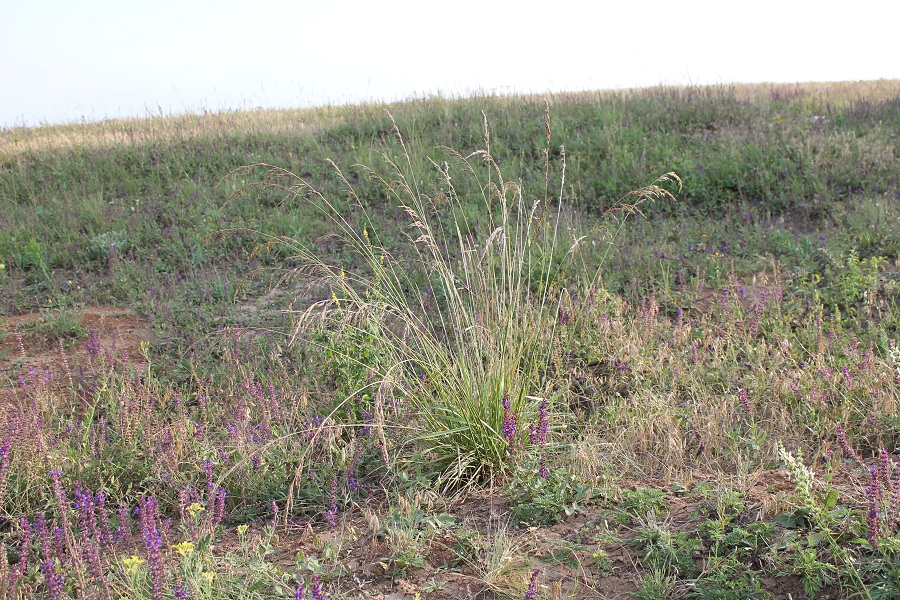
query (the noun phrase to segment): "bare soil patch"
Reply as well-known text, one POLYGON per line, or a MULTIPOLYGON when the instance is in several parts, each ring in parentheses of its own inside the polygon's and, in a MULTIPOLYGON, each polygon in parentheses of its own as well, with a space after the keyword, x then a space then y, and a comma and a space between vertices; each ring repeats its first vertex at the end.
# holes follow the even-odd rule
POLYGON ((54 376, 79 369, 88 374, 94 365, 99 365, 100 359, 91 357, 85 344, 91 341, 92 332, 98 342, 97 346, 101 355, 107 358, 126 359, 128 365, 140 368, 146 364, 141 351, 141 342, 151 341, 152 329, 146 317, 136 314, 130 309, 111 306, 93 306, 70 311, 67 318, 77 325, 76 335, 60 337, 53 334, 44 313, 29 313, 0 319, 0 388, 16 384, 17 375, 25 373, 31 368, 38 374, 49 372, 54 376))

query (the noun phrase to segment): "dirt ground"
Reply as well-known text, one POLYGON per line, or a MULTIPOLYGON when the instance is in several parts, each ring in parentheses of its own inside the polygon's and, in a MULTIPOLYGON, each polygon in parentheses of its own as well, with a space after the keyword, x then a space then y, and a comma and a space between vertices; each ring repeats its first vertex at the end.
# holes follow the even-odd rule
MULTIPOLYGON (((460 528, 477 531, 489 542, 499 529, 512 539, 516 550, 510 561, 518 560, 524 583, 532 570, 541 567, 539 598, 559 600, 563 598, 609 600, 631 598, 641 585, 640 559, 631 544, 634 534, 634 522, 619 528, 610 542, 597 532, 608 531, 606 520, 611 512, 597 505, 586 505, 582 511, 560 523, 546 527, 518 527, 509 525, 509 513, 501 494, 483 491, 444 508, 457 525, 436 533, 419 549, 425 565, 400 571, 383 534, 375 534, 365 506, 348 510, 334 531, 323 524, 292 523, 278 524, 271 559, 284 572, 296 572, 297 561, 309 556, 323 557, 323 547, 338 548, 342 573, 336 583, 345 597, 372 600, 413 600, 418 593, 429 600, 485 600, 500 597, 484 583, 489 578, 476 564, 460 559, 460 528), (596 556, 608 556, 607 566, 599 570, 596 556)), ((770 520, 789 507, 785 500, 796 487, 785 470, 761 471, 745 484, 746 520, 770 520)), ((665 520, 674 531, 697 532, 702 519, 692 493, 666 487, 668 511, 665 520)), ((759 583, 774 599, 806 598, 800 578, 793 575, 767 576, 759 583)), ((864 481, 842 477, 832 483, 844 499, 858 498, 864 481)), ((237 536, 232 529, 218 545, 222 551, 237 548, 237 536)), ((714 483, 717 477, 697 472, 693 483, 714 483)), ((827 588, 820 591, 818 598, 839 598, 839 591, 827 588)), ((700 551, 694 559, 701 571, 708 568, 700 551)), ((249 535, 261 535, 261 529, 253 524, 249 535)), ((652 482, 634 482, 622 484, 644 487, 652 482)), ((381 507, 372 507, 370 514, 380 513, 381 507)))
POLYGON ((31 366, 38 375, 48 371, 55 377, 64 376, 67 368, 74 374, 79 369, 86 371, 96 368, 101 358, 91 358, 84 343, 89 342, 92 330, 99 335, 100 353, 105 356, 127 357, 128 364, 139 368, 146 363, 141 351, 141 341, 150 341, 152 334, 151 326, 147 319, 126 308, 110 306, 93 306, 72 311, 68 318, 73 322, 80 324, 74 337, 57 338, 47 332, 45 315, 41 313, 29 313, 0 319, 0 388, 16 385, 18 375, 26 373, 31 366), (59 342, 63 338, 62 350, 59 342))

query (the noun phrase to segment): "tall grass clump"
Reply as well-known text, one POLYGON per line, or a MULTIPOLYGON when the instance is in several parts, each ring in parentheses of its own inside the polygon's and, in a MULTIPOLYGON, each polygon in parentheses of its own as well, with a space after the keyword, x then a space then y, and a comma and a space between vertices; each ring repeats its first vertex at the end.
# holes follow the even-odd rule
MULTIPOLYGON (((599 285, 599 265, 582 259, 579 252, 582 239, 571 212, 566 210, 563 191, 551 202, 550 120, 546 113, 547 146, 543 152, 545 191, 543 198, 527 199, 520 183, 508 180, 491 153, 486 117, 484 148, 465 154, 445 147, 446 161, 428 161, 442 182, 434 189, 424 190, 415 155, 409 151, 396 124, 392 127, 401 151, 399 160, 385 155, 386 174, 362 165, 361 174, 379 184, 388 200, 408 222, 405 244, 388 244, 378 233, 367 210, 367 198, 358 196, 349 177, 334 165, 338 177, 344 182, 352 210, 344 211, 307 181, 283 169, 259 164, 247 169, 266 169, 257 191, 282 190, 286 200, 313 203, 335 228, 327 243, 340 245, 348 262, 358 267, 347 273, 341 264, 325 260, 316 248, 285 237, 272 237, 266 247, 288 248, 298 265, 292 276, 305 277, 320 299, 297 313, 295 336, 327 346, 328 340, 341 339, 346 343, 329 345, 331 355, 349 366, 340 372, 365 372, 331 416, 355 412, 371 416, 383 453, 424 467, 450 488, 471 480, 488 480, 503 470, 518 453, 528 450, 527 422, 536 422, 539 406, 552 391, 548 372, 557 324, 571 294, 587 294, 599 285)), ((619 221, 646 201, 672 195, 660 185, 678 178, 670 173, 648 186, 629 194, 608 213, 619 221)), ((565 153, 559 149, 559 190, 565 190, 565 153)))

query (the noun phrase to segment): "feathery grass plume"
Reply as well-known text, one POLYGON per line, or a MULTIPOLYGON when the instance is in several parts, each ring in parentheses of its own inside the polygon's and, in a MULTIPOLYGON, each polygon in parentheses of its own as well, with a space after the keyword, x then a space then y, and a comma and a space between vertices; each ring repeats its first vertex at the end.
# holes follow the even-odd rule
MULTIPOLYGON (((278 190, 286 200, 310 203, 336 229, 328 236, 363 266, 353 273, 327 261, 321 253, 287 237, 271 237, 259 250, 287 249, 299 265, 291 275, 306 277, 323 298, 297 314, 293 337, 315 342, 314 331, 365 332, 377 345, 378 360, 366 365, 349 353, 342 358, 374 374, 380 382, 375 407, 375 429, 384 446, 383 398, 392 398, 410 432, 415 453, 395 459, 416 462, 437 471, 440 485, 450 488, 475 480, 487 480, 506 468, 509 449, 517 440, 507 440, 513 418, 531 418, 538 412, 537 393, 545 387, 561 303, 571 282, 590 289, 600 288, 600 265, 595 271, 576 260, 583 237, 563 238, 565 212, 562 192, 552 211, 546 210, 546 199, 528 202, 519 183, 508 181, 490 153, 490 137, 485 134, 485 148, 466 155, 444 147, 448 159, 441 164, 430 161, 440 183, 428 193, 413 166, 421 161, 412 157, 395 122, 393 128, 401 153, 401 161, 383 154, 389 173, 361 167, 409 219, 405 254, 395 256, 380 237, 364 204, 343 172, 332 163, 353 206, 352 216, 320 193, 312 184, 282 168, 257 163, 243 170, 265 169, 262 181, 253 185, 260 196, 278 190), (482 205, 481 215, 470 218, 472 202, 462 190, 475 190, 482 205)), ((674 197, 662 184, 681 181, 671 172, 645 188, 629 192, 606 213, 620 230, 627 216, 640 213, 641 203, 674 197)), ((565 189, 565 154, 561 148, 561 189, 565 189)))

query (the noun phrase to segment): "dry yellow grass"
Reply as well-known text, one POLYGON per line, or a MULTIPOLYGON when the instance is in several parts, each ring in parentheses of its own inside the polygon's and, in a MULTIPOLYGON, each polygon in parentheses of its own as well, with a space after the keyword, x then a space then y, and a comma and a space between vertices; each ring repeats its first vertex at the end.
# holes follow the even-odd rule
MULTIPOLYGON (((381 102, 351 106, 328 106, 293 109, 236 110, 144 118, 113 119, 92 123, 77 123, 39 127, 0 128, 0 158, 8 158, 24 152, 49 151, 72 148, 93 150, 158 142, 169 142, 238 134, 264 133, 275 136, 287 135, 333 124, 361 112, 389 107, 381 102)), ((556 104, 583 103, 618 97, 624 99, 637 94, 683 95, 690 94, 732 95, 736 98, 764 103, 778 97, 792 97, 841 105, 854 101, 880 102, 900 95, 900 80, 834 82, 725 84, 710 86, 659 86, 655 88, 638 88, 498 96, 491 99, 501 104, 544 103, 556 104)), ((430 97, 397 104, 451 102, 453 98, 430 97)))

